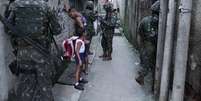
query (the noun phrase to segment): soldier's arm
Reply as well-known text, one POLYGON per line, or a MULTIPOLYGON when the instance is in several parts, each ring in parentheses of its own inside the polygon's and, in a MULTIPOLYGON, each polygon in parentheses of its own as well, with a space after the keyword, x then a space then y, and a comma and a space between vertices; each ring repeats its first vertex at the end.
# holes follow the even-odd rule
POLYGON ((53 35, 57 35, 60 34, 62 29, 60 23, 59 25, 59 21, 56 15, 56 12, 55 11, 51 11, 47 13, 50 13, 48 14, 49 28, 51 32, 53 35))

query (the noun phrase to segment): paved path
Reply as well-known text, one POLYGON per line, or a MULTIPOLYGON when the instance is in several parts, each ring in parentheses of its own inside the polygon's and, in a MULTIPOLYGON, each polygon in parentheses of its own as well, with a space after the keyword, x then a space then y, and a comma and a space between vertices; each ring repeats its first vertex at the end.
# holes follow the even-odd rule
POLYGON ((142 87, 135 82, 135 76, 137 75, 137 71, 139 67, 139 62, 138 55, 134 53, 134 50, 133 50, 131 45, 127 42, 125 38, 120 36, 116 36, 114 39, 114 43, 113 45, 114 49, 113 56, 113 60, 108 62, 105 62, 98 58, 98 57, 102 52, 100 47, 97 48, 97 54, 95 58, 95 60, 92 66, 91 71, 89 75, 89 81, 90 81, 88 85, 86 85, 86 90, 82 93, 80 98, 79 101, 151 101, 150 97, 143 89, 142 87))
MULTIPOLYGON (((151 98, 147 92, 139 85, 135 82, 135 77, 139 68, 139 60, 138 56, 135 52, 135 51, 125 38, 121 36, 115 36, 113 42, 114 40, 113 48, 114 46, 113 56, 113 60, 108 62, 105 62, 98 58, 98 57, 102 52, 101 46, 99 44, 97 45, 93 45, 94 49, 96 49, 96 56, 95 56, 93 64, 91 65, 90 72, 88 76, 89 83, 85 86, 85 90, 82 92, 75 90, 72 86, 68 86, 58 85, 54 87, 55 101, 152 101, 151 98)), ((99 43, 100 39, 95 37, 94 41, 97 41, 94 43, 99 43)))

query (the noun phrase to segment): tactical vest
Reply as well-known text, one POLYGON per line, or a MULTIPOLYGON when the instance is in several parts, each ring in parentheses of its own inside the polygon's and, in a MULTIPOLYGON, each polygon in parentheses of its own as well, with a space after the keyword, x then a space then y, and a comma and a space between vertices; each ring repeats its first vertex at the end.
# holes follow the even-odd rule
POLYGON ((47 15, 46 5, 44 1, 42 0, 17 0, 15 6, 15 11, 14 9, 15 15, 15 23, 16 29, 20 30, 20 34, 23 36, 28 36, 26 35, 33 37, 31 38, 37 37, 35 38, 39 37, 46 32, 47 32, 48 24, 48 19, 46 13, 47 15))

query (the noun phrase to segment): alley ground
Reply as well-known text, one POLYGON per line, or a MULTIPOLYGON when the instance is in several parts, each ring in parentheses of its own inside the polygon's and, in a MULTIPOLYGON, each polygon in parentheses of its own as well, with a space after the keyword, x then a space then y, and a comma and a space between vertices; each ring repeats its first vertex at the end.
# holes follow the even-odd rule
POLYGON ((85 90, 83 92, 76 90, 71 86, 58 85, 54 88, 55 98, 56 101, 152 101, 151 98, 150 94, 146 91, 140 85, 139 86, 135 80, 135 78, 139 69, 139 60, 138 56, 135 51, 132 47, 123 36, 115 36, 113 42, 114 42, 113 47, 114 47, 113 54, 113 59, 114 60, 106 62, 101 60, 98 56, 102 54, 102 50, 100 44, 99 45, 100 40, 99 36, 94 39, 95 43, 93 46, 96 52, 93 63, 90 67, 90 72, 88 76, 89 83, 85 86, 85 90))

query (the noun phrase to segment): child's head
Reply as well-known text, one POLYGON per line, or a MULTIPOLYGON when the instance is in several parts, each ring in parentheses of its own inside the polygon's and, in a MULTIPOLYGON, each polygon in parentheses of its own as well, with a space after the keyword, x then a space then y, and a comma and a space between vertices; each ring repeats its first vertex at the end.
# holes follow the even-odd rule
POLYGON ((69 8, 67 12, 68 12, 68 14, 71 18, 75 18, 76 16, 77 11, 74 7, 70 7, 72 8, 69 8))

